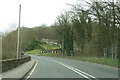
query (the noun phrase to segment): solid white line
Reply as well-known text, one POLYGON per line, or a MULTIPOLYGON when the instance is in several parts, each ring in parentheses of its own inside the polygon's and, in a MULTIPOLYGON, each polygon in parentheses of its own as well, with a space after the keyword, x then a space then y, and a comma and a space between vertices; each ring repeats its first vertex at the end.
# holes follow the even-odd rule
POLYGON ((80 70, 71 66, 68 67, 71 67, 71 69, 76 70, 76 71, 88 76, 97 80, 100 80, 95 77, 91 75, 80 70))
POLYGON ((72 70, 82 76, 86 78, 90 78, 77 71, 69 66, 59 62, 56 62, 62 65, 71 70, 72 70))
POLYGON ((62 63, 55 60, 52 61, 56 62, 66 67, 67 68, 90 80, 92 80, 90 78, 98 79, 96 78, 95 77, 78 69, 74 68, 75 67, 69 66, 69 65, 66 65, 62 63), (88 76, 90 76, 88 77, 88 76), (89 78, 89 77, 91 77, 89 78))
POLYGON ((92 78, 96 78, 95 77, 91 75, 80 70, 71 66, 68 66, 75 70, 79 72, 88 76, 92 78))
POLYGON ((30 74, 29 75, 28 77, 27 75, 27 79, 30 78, 30 77, 33 73, 38 63, 38 61, 37 61, 30 74))

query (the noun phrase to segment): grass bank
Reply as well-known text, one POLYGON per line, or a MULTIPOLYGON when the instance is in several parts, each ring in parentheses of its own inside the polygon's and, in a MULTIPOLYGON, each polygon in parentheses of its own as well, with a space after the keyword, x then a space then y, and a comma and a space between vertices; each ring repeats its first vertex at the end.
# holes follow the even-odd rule
POLYGON ((37 49, 33 50, 25 52, 27 54, 32 54, 39 55, 41 51, 40 49, 37 49))
POLYGON ((50 45, 43 45, 42 47, 46 48, 44 49, 46 50, 57 49, 59 49, 61 47, 53 45, 52 46, 50 45))

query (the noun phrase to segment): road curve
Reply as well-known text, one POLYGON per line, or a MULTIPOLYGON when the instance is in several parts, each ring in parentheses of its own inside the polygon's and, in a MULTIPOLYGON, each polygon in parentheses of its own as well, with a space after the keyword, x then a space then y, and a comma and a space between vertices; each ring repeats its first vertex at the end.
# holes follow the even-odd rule
POLYGON ((28 74, 28 80, 31 78, 80 78, 84 79, 83 78, 87 80, 99 80, 105 78, 103 79, 109 78, 110 80, 110 78, 115 80, 116 77, 116 80, 117 80, 118 76, 118 69, 116 68, 106 66, 98 64, 87 62, 75 60, 65 59, 59 58, 49 57, 41 56, 37 56, 31 55, 33 59, 36 59, 37 61, 37 63, 33 70, 33 71, 30 72, 30 74, 28 74))

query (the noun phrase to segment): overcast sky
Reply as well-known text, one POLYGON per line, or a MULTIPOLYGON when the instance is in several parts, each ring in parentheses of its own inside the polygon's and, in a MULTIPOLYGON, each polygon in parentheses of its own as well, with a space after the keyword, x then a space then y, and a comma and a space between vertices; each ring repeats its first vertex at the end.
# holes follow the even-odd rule
POLYGON ((19 5, 20 3, 22 7, 21 16, 21 22, 22 26, 28 27, 32 27, 42 25, 40 24, 45 24, 49 26, 49 25, 53 24, 56 18, 63 10, 63 9, 67 10, 70 9, 70 6, 66 5, 66 3, 73 4, 74 4, 78 1, 76 0, 0 0, 0 32, 3 32, 9 29, 9 26, 14 24, 18 25, 18 17, 19 9, 19 5))

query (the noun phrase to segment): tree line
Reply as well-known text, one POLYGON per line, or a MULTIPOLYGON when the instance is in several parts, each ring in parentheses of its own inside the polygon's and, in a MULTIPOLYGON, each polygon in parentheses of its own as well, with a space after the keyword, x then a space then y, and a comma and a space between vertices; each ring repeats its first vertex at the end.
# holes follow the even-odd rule
MULTIPOLYGON (((83 2, 87 4, 86 5, 82 5, 78 3, 79 4, 75 5, 67 4, 73 7, 70 11, 65 11, 65 13, 64 13, 59 16, 58 16, 56 24, 58 27, 58 32, 62 35, 64 36, 64 41, 65 43, 63 47, 65 47, 65 50, 68 56, 70 56, 70 50, 69 50, 71 47, 71 51, 72 50, 77 48, 73 48, 73 41, 76 45, 78 49, 73 51, 77 51, 76 55, 85 56, 95 56, 100 57, 104 55, 103 48, 105 48, 107 53, 107 56, 110 57, 111 55, 111 48, 114 47, 118 47, 118 30, 120 26, 120 8, 119 6, 120 2, 109 2, 111 1, 105 2, 88 2, 85 0, 83 2), (86 6, 88 7, 85 7, 86 6)), ((81 2, 81 1, 77 1, 80 2, 81 2)))
MULTIPOLYGON (((32 28, 30 28, 22 27, 20 30, 20 47, 22 51, 31 50, 31 45, 33 41, 38 40, 46 39, 57 40, 58 43, 61 44, 62 48, 62 52, 64 55, 71 56, 87 56, 102 57, 104 54, 103 50, 105 47, 107 54, 107 56, 110 57, 111 55, 111 47, 118 47, 119 40, 118 42, 119 35, 118 31, 120 26, 120 6, 119 8, 120 3, 119 1, 117 2, 109 2, 111 1, 105 2, 95 2, 83 0, 82 2, 78 0, 78 4, 74 5, 68 4, 66 4, 73 7, 68 11, 65 11, 57 17, 54 25, 49 26, 43 25, 32 28), (80 4, 80 3, 84 3, 85 4, 80 4)), ((16 57, 16 53, 17 35, 17 30, 14 31, 4 36, 3 37, 3 58, 7 58, 16 57)))

